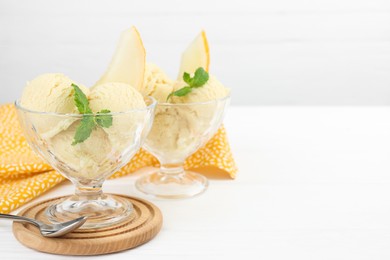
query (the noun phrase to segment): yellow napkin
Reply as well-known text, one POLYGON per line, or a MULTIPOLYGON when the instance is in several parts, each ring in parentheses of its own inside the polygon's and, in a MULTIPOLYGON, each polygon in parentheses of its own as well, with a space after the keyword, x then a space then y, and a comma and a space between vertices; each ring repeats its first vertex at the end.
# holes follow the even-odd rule
MULTIPOLYGON (((0 106, 0 213, 7 213, 17 208, 63 181, 65 178, 54 170, 34 153, 28 145, 24 137, 17 118, 16 110, 14 105, 9 104, 0 106)), ((198 169, 204 171, 217 170, 218 174, 234 178, 236 174, 237 170, 226 135, 225 129, 222 126, 215 135, 204 147, 200 149, 186 160, 185 165, 185 169, 198 169)), ((142 148, 125 167, 111 176, 113 178, 123 176, 133 172, 143 167, 150 166, 158 167, 158 160, 142 148)))

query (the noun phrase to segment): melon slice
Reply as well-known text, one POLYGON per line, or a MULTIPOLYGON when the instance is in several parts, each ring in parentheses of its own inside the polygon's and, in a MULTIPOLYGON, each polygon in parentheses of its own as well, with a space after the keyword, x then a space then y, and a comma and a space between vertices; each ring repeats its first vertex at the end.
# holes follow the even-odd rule
POLYGON ((145 70, 145 64, 146 54, 144 46, 141 38, 139 33, 134 26, 122 33, 113 57, 109 66, 105 73, 94 86, 109 82, 119 82, 129 84, 138 90, 142 89, 145 70))
POLYGON ((182 55, 181 61, 180 70, 178 77, 180 80, 183 76, 183 72, 194 73, 198 67, 203 67, 207 72, 209 69, 210 58, 209 55, 209 48, 206 34, 203 30, 187 48, 182 55))

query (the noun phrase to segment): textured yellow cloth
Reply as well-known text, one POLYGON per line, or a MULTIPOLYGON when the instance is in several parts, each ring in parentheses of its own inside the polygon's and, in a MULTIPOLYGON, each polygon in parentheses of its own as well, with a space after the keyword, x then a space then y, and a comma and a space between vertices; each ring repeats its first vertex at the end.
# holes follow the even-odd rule
MULTIPOLYGON (((63 181, 65 178, 40 159, 29 147, 24 137, 17 118, 16 110, 14 105, 9 104, 0 106, 0 213, 7 213, 17 208, 63 181)), ((207 168, 211 167, 219 169, 227 176, 234 178, 237 171, 236 165, 233 158, 224 128, 222 126, 214 137, 202 148, 186 160, 185 165, 186 169, 207 168)), ((123 176, 133 172, 143 167, 150 166, 158 167, 158 161, 149 153, 141 149, 133 158, 130 162, 119 171, 112 175, 112 178, 123 176)))

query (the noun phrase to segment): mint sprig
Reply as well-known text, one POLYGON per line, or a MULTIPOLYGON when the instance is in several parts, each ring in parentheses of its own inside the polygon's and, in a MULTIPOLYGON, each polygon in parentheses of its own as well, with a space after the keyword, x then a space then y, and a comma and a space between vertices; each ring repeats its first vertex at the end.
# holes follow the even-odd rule
POLYGON ((89 102, 86 96, 82 91, 77 85, 72 83, 72 87, 73 87, 75 92, 74 95, 74 101, 76 106, 78 110, 81 114, 91 114, 92 112, 92 111, 89 106, 89 102))
POLYGON ((99 126, 100 126, 104 128, 108 128, 113 125, 112 124, 113 119, 111 115, 106 115, 112 111, 105 109, 97 113, 96 118, 95 116, 96 122, 99 126))
POLYGON ((199 67, 195 72, 193 78, 189 73, 185 72, 184 71, 183 77, 183 81, 189 85, 170 93, 167 98, 167 102, 172 96, 180 96, 178 97, 184 96, 192 92, 193 88, 196 88, 201 87, 206 84, 209 79, 209 75, 207 71, 206 71, 201 67, 199 67))
POLYGON ((89 115, 87 116, 83 116, 82 120, 80 122, 79 126, 77 127, 72 145, 76 145, 76 144, 84 142, 87 138, 88 139, 92 132, 95 127, 95 123, 93 117, 94 116, 89 115))
POLYGON ((77 127, 72 145, 75 145, 83 142, 90 137, 91 133, 95 129, 97 125, 101 127, 107 128, 111 126, 113 120, 112 116, 108 114, 111 110, 104 109, 97 113, 97 115, 93 115, 90 107, 89 106, 89 102, 86 96, 82 91, 76 84, 71 84, 74 89, 74 101, 77 108, 80 113, 84 114, 82 119, 78 127, 77 127))

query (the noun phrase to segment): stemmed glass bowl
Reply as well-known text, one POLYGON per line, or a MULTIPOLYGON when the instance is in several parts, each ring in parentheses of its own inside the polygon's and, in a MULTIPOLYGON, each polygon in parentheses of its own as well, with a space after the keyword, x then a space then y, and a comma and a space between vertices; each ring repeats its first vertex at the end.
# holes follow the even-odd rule
POLYGON ((50 222, 57 223, 83 216, 88 216, 88 221, 80 228, 85 229, 93 229, 115 225, 127 219, 131 214, 133 210, 131 203, 118 196, 104 194, 101 189, 105 179, 127 164, 143 143, 152 125, 156 101, 149 96, 145 100, 147 106, 143 108, 106 114, 112 118, 112 126, 105 128, 96 125, 86 140, 78 144, 72 143, 77 129, 80 125, 82 120, 93 116, 95 121, 98 115, 90 114, 67 114, 33 111, 21 106, 19 101, 15 101, 19 119, 27 141, 33 150, 54 169, 72 182, 75 187, 75 194, 66 198, 59 202, 48 207, 45 213, 50 222))
POLYGON ((188 103, 158 103, 155 110, 154 122, 151 130, 144 143, 144 148, 157 158, 161 165, 159 170, 151 173, 138 179, 136 182, 137 189, 144 193, 155 197, 167 199, 175 199, 192 197, 202 193, 208 188, 208 181, 206 177, 197 173, 189 171, 185 171, 183 167, 186 158, 195 152, 206 143, 216 132, 222 123, 226 108, 230 100, 230 95, 223 98, 204 102, 188 103))

